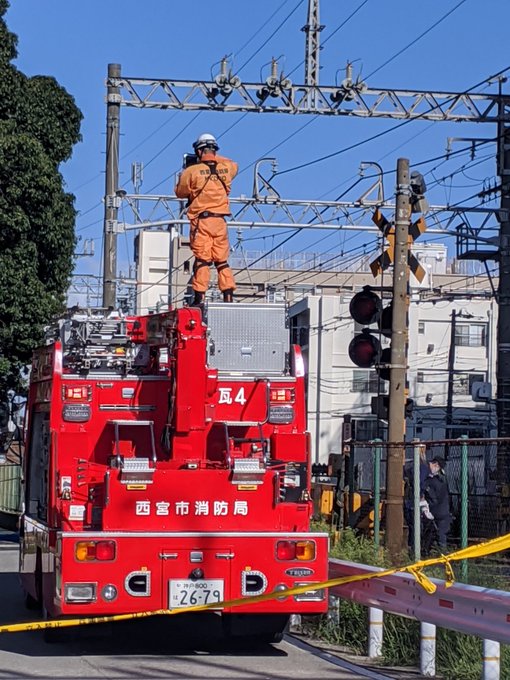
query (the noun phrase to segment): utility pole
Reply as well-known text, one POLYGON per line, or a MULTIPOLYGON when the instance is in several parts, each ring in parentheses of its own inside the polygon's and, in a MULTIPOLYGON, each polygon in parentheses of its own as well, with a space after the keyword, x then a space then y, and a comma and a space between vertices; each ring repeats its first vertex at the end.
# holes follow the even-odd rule
MULTIPOLYGON (((500 96, 498 104, 498 150, 497 154, 498 172, 501 182, 500 236, 499 243, 499 280, 497 298, 499 307, 498 316, 497 397, 498 438, 510 438, 510 124, 508 120, 508 103, 500 96)), ((510 491, 510 446, 506 443, 499 443, 497 455, 497 481, 500 501, 498 516, 501 532, 507 532, 510 518, 510 507, 508 495, 510 491)))
POLYGON ((408 329, 408 295, 409 269, 408 262, 410 217, 411 213, 410 194, 409 160, 400 158, 397 163, 397 176, 396 199, 394 255, 393 282, 393 301, 389 398, 389 419, 386 485, 386 546, 392 558, 397 558, 403 547, 403 482, 405 419, 407 359, 408 329))
POLYGON ((120 78, 121 68, 119 64, 108 64, 107 103, 106 159, 105 202, 104 225, 103 293, 103 304, 104 308, 115 307, 116 301, 117 243, 118 211, 121 199, 116 195, 118 188, 119 134, 119 126, 121 101, 120 88, 111 83, 111 78, 120 78))
POLYGON ((448 385, 447 394, 446 417, 446 426, 445 439, 452 439, 453 407, 453 393, 454 379, 455 361, 456 347, 455 343, 457 311, 454 309, 451 314, 451 325, 450 342, 448 360, 448 385))

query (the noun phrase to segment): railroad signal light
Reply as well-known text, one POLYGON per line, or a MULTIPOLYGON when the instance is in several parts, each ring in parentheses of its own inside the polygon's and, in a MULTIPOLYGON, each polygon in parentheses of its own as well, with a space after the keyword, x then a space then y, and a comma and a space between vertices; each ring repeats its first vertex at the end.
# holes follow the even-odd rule
POLYGON ((358 323, 365 326, 372 324, 379 319, 382 311, 382 305, 380 297, 372 291, 369 286, 365 286, 362 291, 356 293, 350 302, 349 311, 352 318, 358 323))
POLYGON ((379 366, 377 367, 377 371, 379 376, 382 380, 389 381, 390 379, 391 350, 391 346, 382 350, 379 360, 379 366))
POLYGON ((349 344, 348 352, 351 360, 355 365, 361 368, 369 368, 375 366, 379 361, 381 353, 381 346, 379 340, 371 334, 369 329, 363 329, 362 333, 354 337, 349 344))
POLYGON ((378 323, 381 332, 386 338, 391 338, 392 330, 393 308, 393 302, 391 301, 382 311, 378 323))
MULTIPOLYGON (((389 395, 380 395, 372 397, 371 404, 371 411, 373 415, 377 416, 378 419, 387 421, 389 417, 389 406, 390 400, 389 395)), ((405 410, 405 418, 412 418, 414 407, 414 400, 406 397, 405 410)))
POLYGON ((429 209, 429 205, 427 200, 424 195, 427 189, 423 175, 417 171, 413 171, 410 176, 410 183, 412 195, 411 196, 412 213, 426 213, 429 209))
MULTIPOLYGON (((368 368, 375 367, 380 377, 384 380, 389 380, 390 370, 388 366, 391 362, 391 348, 382 349, 380 341, 369 328, 364 328, 361 333, 355 336, 349 344, 348 353, 352 362, 361 368, 368 368)), ((381 298, 368 286, 366 286, 352 298, 349 307, 351 317, 359 324, 366 325, 377 323, 380 333, 387 337, 391 337, 392 315, 392 302, 384 308, 381 298)))

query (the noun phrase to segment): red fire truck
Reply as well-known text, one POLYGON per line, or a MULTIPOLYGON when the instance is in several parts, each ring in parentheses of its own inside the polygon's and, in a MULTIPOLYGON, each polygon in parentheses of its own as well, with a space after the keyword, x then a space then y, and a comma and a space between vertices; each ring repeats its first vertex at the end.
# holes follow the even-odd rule
POLYGON ((291 613, 320 613, 327 609, 326 592, 315 585, 327 579, 328 536, 310 532, 310 442, 306 430, 304 369, 299 347, 289 345, 283 305, 209 304, 206 324, 198 308, 186 307, 152 315, 133 317, 75 314, 60 322, 48 343, 34 352, 29 397, 25 468, 24 513, 22 517, 20 571, 28 607, 41 606, 47 617, 82 617, 170 609, 217 603, 227 631, 278 639, 291 613), (254 603, 252 597, 304 585, 307 592, 254 603), (247 603, 233 608, 221 603, 243 597, 247 603))

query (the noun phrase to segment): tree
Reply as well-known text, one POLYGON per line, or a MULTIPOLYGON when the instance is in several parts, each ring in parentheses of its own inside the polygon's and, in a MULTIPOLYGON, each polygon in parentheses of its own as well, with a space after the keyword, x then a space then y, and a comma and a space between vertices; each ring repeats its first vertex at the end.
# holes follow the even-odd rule
POLYGON ((80 124, 83 116, 71 96, 51 77, 41 76, 27 77, 12 64, 17 55, 17 37, 8 30, 4 17, 9 5, 8 0, 0 0, 0 393, 13 386, 17 386, 20 368, 30 360, 31 351, 41 340, 44 325, 65 310, 65 297, 73 267, 75 209, 73 195, 65 192, 59 165, 71 156, 73 147, 80 139, 80 124))

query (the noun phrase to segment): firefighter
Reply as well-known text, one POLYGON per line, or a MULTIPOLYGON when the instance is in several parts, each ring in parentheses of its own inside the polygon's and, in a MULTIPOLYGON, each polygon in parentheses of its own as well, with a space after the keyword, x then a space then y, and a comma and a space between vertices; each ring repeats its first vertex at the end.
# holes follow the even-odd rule
POLYGON ((187 215, 190 221, 190 246, 195 258, 193 269, 192 287, 194 291, 193 306, 199 306, 203 304, 210 277, 209 267, 214 263, 218 274, 218 285, 225 302, 233 302, 233 294, 236 287, 233 275, 228 263, 229 247, 228 232, 225 219, 230 213, 228 196, 231 188, 231 183, 238 170, 237 163, 229 159, 216 155, 219 147, 213 135, 204 133, 194 142, 193 146, 198 162, 185 168, 179 177, 175 190, 177 197, 188 199, 187 215))

